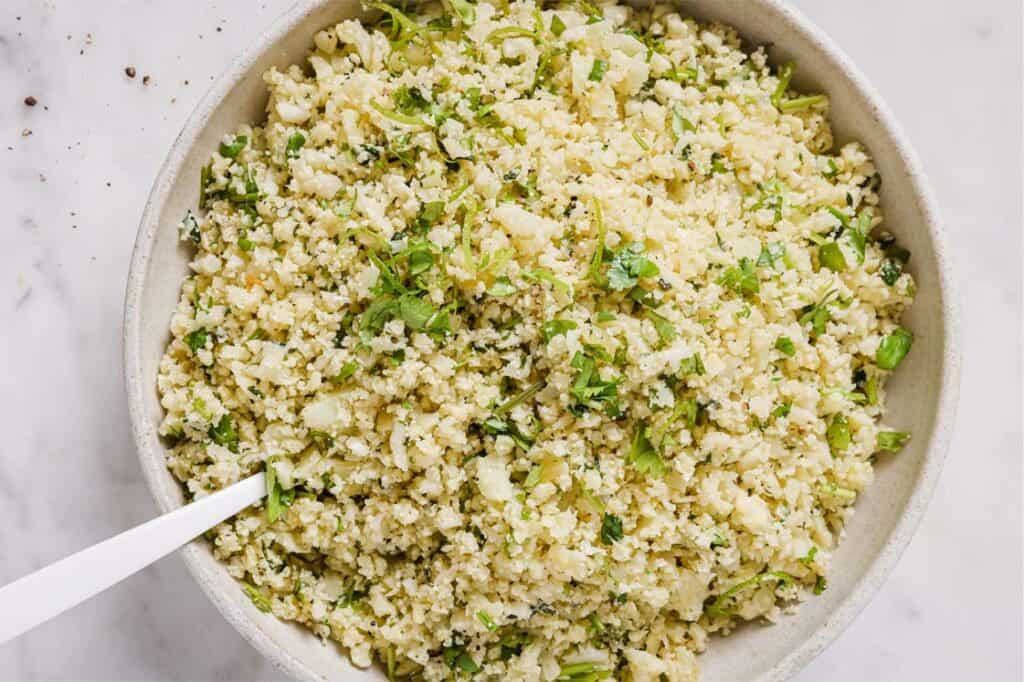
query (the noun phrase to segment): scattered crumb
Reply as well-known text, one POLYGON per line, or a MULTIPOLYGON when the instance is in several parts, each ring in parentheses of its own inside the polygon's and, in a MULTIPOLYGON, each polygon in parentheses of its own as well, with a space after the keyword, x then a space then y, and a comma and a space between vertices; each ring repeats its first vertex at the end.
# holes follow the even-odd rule
POLYGON ((26 128, 21 131, 21 136, 23 137, 27 137, 33 134, 33 130, 26 128))
POLYGON ((144 75, 142 81, 143 85, 148 85, 151 79, 150 75, 144 75))
POLYGON ((124 69, 124 71, 128 78, 133 79, 136 77, 136 70, 134 66, 129 66, 124 69))
POLYGON ((27 96, 24 100, 24 104, 30 107, 34 107, 37 103, 37 99, 33 96, 27 96))

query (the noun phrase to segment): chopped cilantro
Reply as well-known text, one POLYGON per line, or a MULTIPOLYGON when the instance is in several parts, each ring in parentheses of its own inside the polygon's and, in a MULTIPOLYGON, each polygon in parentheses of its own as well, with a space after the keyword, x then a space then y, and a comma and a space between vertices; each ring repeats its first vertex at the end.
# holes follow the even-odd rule
POLYGON ((543 473, 543 464, 535 464, 529 471, 526 478, 523 483, 523 487, 528 490, 531 489, 540 483, 543 473))
POLYGON ((600 535, 603 544, 610 545, 624 537, 621 518, 615 515, 605 513, 602 520, 600 535))
POLYGON ((473 674, 478 672, 482 669, 461 646, 444 648, 442 655, 443 659, 452 670, 460 671, 466 673, 473 674))
POLYGON ((507 413, 517 406, 523 403, 545 387, 546 382, 542 380, 533 384, 523 391, 494 409, 494 415, 501 416, 507 413))
POLYGON ((795 354, 795 346, 790 338, 783 336, 777 339, 775 343, 774 348, 789 357, 793 357, 795 354))
POLYGON ((498 298, 508 297, 517 291, 516 287, 507 276, 501 276, 496 278, 487 291, 490 296, 498 298))
POLYGON ((889 286, 893 286, 902 274, 902 265, 897 261, 893 259, 886 259, 880 267, 879 272, 881 279, 889 286))
POLYGON ((595 59, 587 79, 594 82, 600 82, 603 78, 608 68, 608 63, 601 59, 595 59))
POLYGON ((666 464, 658 452, 648 439, 646 432, 646 426, 641 422, 638 426, 632 442, 630 451, 626 459, 626 463, 632 465, 640 474, 648 474, 657 478, 664 474, 666 470, 666 464))
POLYGON ((286 144, 286 158, 296 158, 299 152, 305 144, 306 140, 305 136, 301 132, 296 132, 289 137, 286 144))
POLYGON ((615 253, 610 264, 607 277, 608 284, 614 290, 619 291, 631 288, 637 284, 639 279, 657 276, 660 271, 657 265, 643 255, 645 251, 644 245, 639 243, 633 243, 625 246, 615 253))
POLYGON ((215 443, 227 448, 234 453, 238 453, 239 441, 239 437, 237 432, 234 427, 232 419, 229 414, 224 414, 220 419, 217 424, 210 427, 208 434, 215 443))
POLYGON ((422 233, 426 232, 438 222, 443 217, 445 209, 445 202, 441 201, 434 201, 423 203, 413 225, 413 229, 417 232, 422 233))
POLYGON ((618 388, 621 379, 603 380, 600 375, 594 358, 577 350, 570 363, 571 367, 578 370, 570 389, 570 395, 575 399, 569 410, 579 416, 588 409, 603 409, 608 416, 615 417, 620 414, 618 388))
POLYGON ((683 376, 694 374, 701 376, 706 372, 699 352, 682 360, 680 364, 679 374, 683 376))
POLYGON ((577 323, 571 320, 554 319, 544 322, 541 326, 541 337, 544 343, 548 343, 556 336, 565 334, 569 331, 578 328, 577 323))
POLYGON ((201 242, 201 232, 199 228, 198 222, 190 210, 187 210, 185 215, 180 224, 180 230, 185 237, 195 246, 199 246, 201 242))
POLYGON ((550 23, 550 32, 557 37, 560 37, 567 28, 562 19, 556 14, 554 14, 550 23))
POLYGON ((603 219, 600 202, 596 198, 593 202, 593 213, 597 229, 596 244, 595 250, 590 263, 588 271, 588 277, 599 286, 605 286, 607 281, 601 271, 605 248, 606 228, 603 219))
POLYGON ((682 137, 685 132, 695 132, 697 129, 695 125, 684 116, 681 106, 677 103, 671 108, 671 129, 674 137, 677 141, 682 137))
POLYGON ((748 579, 741 581, 726 591, 718 595, 712 600, 705 604, 704 611, 711 618, 732 615, 735 607, 734 600, 735 596, 742 591, 769 581, 776 581, 779 587, 794 582, 793 575, 780 571, 766 571, 748 579))
POLYGON ((799 321, 800 325, 811 324, 811 331, 810 335, 812 339, 816 338, 826 332, 826 324, 831 318, 829 307, 838 296, 838 291, 832 290, 825 294, 823 298, 817 303, 804 306, 801 310, 799 321))
POLYGON ((554 289, 563 293, 570 298, 573 298, 574 294, 572 285, 556 277, 551 271, 544 268, 537 268, 530 271, 524 271, 522 274, 523 278, 532 281, 544 281, 552 285, 554 289))
POLYGON ((653 324, 662 344, 667 344, 674 340, 679 334, 671 322, 666 318, 650 309, 645 310, 645 317, 653 324))
POLYGON ((185 336, 184 342, 192 352, 194 354, 205 347, 208 339, 208 332, 204 329, 198 329, 191 332, 185 336))
POLYGON ((774 267, 777 262, 783 262, 785 265, 786 255, 786 250, 784 244, 780 242, 771 242, 763 246, 757 261, 757 265, 765 267, 774 267))
POLYGON ((266 473, 266 488, 268 497, 266 509, 267 517, 268 521, 272 523, 278 519, 283 511, 283 506, 281 502, 282 487, 277 480, 275 467, 272 460, 268 460, 265 465, 266 473))
POLYGON ((498 629, 498 625, 486 611, 481 610, 477 612, 477 618, 489 632, 493 632, 498 629))
POLYGON ((271 603, 270 598, 265 595, 261 590, 251 583, 247 582, 243 582, 243 588, 255 607, 261 612, 268 613, 271 611, 271 603))
POLYGON ((247 136, 238 136, 229 144, 221 143, 219 149, 221 156, 231 159, 236 158, 241 151, 246 145, 248 141, 247 136))
POLYGON ((748 297, 758 294, 760 290, 758 275, 754 263, 750 258, 742 257, 736 266, 729 267, 718 279, 717 283, 731 290, 735 293, 748 297))

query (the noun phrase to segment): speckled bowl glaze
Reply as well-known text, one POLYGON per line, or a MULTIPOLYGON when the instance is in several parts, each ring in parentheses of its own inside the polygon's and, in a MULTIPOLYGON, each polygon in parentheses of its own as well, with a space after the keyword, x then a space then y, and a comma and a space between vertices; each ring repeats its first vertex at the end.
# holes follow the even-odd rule
MULTIPOLYGON (((916 159, 890 112, 850 61, 818 28, 779 0, 696 0, 680 2, 682 12, 702 19, 715 19, 736 27, 750 45, 771 44, 770 57, 776 64, 793 58, 799 65, 795 87, 829 94, 836 142, 857 139, 868 147, 884 180, 881 195, 886 225, 913 254, 910 268, 918 284, 918 299, 904 319, 916 336, 914 349, 890 383, 888 423, 915 436, 903 453, 879 458, 875 482, 857 502, 857 512, 834 559, 828 590, 773 626, 749 624, 726 638, 714 638, 700 660, 706 681, 776 681, 791 677, 836 638, 878 590, 913 535, 938 479, 951 434, 959 385, 958 327, 946 246, 934 203, 916 159)), ((140 223, 128 281, 124 317, 125 369, 134 435, 146 481, 163 513, 183 505, 182 489, 165 467, 165 449, 156 433, 162 415, 156 388, 157 366, 169 337, 168 326, 187 269, 188 253, 178 240, 176 226, 186 209, 197 205, 199 170, 222 136, 244 122, 262 121, 267 95, 260 76, 267 69, 303 61, 316 30, 360 13, 358 0, 307 0, 298 2, 234 61, 206 94, 179 135, 157 177, 140 223)), ((323 643, 305 629, 258 612, 203 541, 197 541, 182 549, 185 561, 200 586, 232 625, 281 670, 297 680, 384 680, 380 672, 353 668, 338 645, 323 643)))

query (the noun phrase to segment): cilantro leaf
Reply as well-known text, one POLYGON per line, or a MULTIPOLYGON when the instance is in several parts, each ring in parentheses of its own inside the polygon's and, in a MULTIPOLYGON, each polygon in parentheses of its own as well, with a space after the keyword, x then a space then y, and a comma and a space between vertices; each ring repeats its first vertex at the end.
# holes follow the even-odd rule
POLYGON ((747 257, 742 257, 736 266, 729 267, 718 279, 717 283, 731 290, 737 294, 748 297, 758 294, 760 290, 758 275, 753 261, 747 257))
POLYGON ((626 463, 632 465, 640 474, 649 474, 656 478, 664 474, 666 470, 666 464, 658 452, 648 439, 646 433, 646 426, 642 421, 638 426, 632 442, 630 451, 626 459, 626 463))
POLYGON ((619 540, 623 539, 624 535, 622 525, 622 519, 615 515, 605 513, 602 520, 600 535, 603 544, 610 545, 619 540))
POLYGON ((578 328, 577 323, 571 320, 554 319, 544 322, 541 326, 541 337, 544 343, 548 343, 556 336, 565 334, 569 331, 578 328))
POLYGON ((608 283, 611 288, 618 291, 629 289, 636 285, 640 278, 647 278, 657 276, 660 271, 657 265, 643 255, 645 251, 644 245, 639 243, 632 243, 619 250, 613 257, 608 272, 608 283))
POLYGON ((184 340, 185 343, 192 352, 194 354, 205 347, 208 339, 208 332, 204 329, 198 329, 187 334, 184 340))
POLYGON ((516 287, 507 276, 498 276, 487 291, 490 296, 498 298, 508 297, 517 291, 516 287))
POLYGON ((777 339, 775 343, 774 348, 789 357, 793 357, 795 354, 795 346, 790 338, 783 336, 777 339))
POLYGON ((241 151, 246 145, 248 141, 247 136, 238 136, 229 144, 221 143, 219 149, 221 156, 232 159, 236 158, 241 151))

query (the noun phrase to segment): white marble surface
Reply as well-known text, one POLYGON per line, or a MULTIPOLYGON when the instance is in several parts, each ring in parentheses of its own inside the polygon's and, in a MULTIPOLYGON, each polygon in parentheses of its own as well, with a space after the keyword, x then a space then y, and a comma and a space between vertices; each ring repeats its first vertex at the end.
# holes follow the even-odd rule
MULTIPOLYGON (((291 0, 184 0, 180 2, 5 0, 0 6, 0 247, 8 265, 0 268, 0 395, 4 435, 0 451, 0 584, 150 517, 155 512, 133 454, 121 373, 120 325, 124 282, 138 218, 151 181, 174 137, 207 84, 256 33, 289 5, 291 0), (39 101, 32 109, 22 102, 30 94, 39 101), (133 81, 123 71, 130 64, 138 73, 133 81)), ((963 314, 963 386, 959 422, 945 473, 920 531, 885 588, 846 633, 797 679, 810 681, 1021 680, 1021 112, 1021 12, 1019 0, 801 0, 796 4, 836 38, 886 97, 923 160, 939 199, 952 244, 963 314)), ((190 579, 179 557, 170 557, 92 601, 0 649, 0 679, 55 679, 279 679, 274 670, 225 623, 190 579)))

